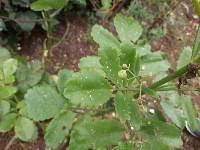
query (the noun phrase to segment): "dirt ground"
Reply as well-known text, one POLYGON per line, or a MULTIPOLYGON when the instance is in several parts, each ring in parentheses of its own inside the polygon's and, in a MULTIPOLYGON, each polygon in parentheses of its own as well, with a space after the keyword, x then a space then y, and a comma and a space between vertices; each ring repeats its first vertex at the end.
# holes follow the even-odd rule
MULTIPOLYGON (((89 34, 92 24, 87 18, 78 16, 72 16, 66 18, 67 25, 64 21, 55 30, 54 38, 55 37, 60 39, 67 29, 67 26, 69 29, 67 35, 62 43, 52 50, 53 55, 49 59, 46 64, 47 70, 52 73, 56 73, 61 68, 67 68, 71 70, 78 71, 78 64, 81 57, 91 55, 97 55, 97 45, 92 42, 90 38, 89 34)), ((163 51, 167 53, 170 60, 174 66, 177 59, 179 55, 181 49, 185 46, 191 46, 194 40, 196 27, 198 23, 198 21, 194 15, 194 12, 189 1, 188 0, 184 0, 173 12, 169 17, 170 21, 164 22, 167 28, 167 32, 165 36, 160 39, 155 39, 151 41, 153 51, 154 50, 159 50, 163 51)), ((41 59, 42 52, 43 42, 45 38, 45 33, 41 28, 36 28, 32 33, 31 38, 25 35, 21 43, 22 50, 18 51, 19 54, 24 56, 28 58, 29 60, 34 59, 41 59)), ((12 145, 9 150, 22 150, 26 149, 35 150, 45 150, 43 136, 41 131, 40 134, 39 139, 33 143, 29 144, 16 141, 12 145)), ((181 150, 200 150, 200 139, 195 138, 191 136, 188 132, 184 131, 182 137, 184 142, 184 146, 181 150)), ((7 144, 13 136, 13 132, 4 134, 0 134, 0 150, 3 150, 7 144)), ((194 99, 195 107, 200 111, 200 99, 198 95, 194 99)), ((61 145, 60 150, 65 149, 61 145)))

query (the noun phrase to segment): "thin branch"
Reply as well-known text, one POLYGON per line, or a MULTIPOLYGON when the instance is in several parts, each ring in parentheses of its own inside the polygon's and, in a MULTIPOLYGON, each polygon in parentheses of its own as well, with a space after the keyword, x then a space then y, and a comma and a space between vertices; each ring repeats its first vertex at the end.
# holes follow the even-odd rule
POLYGON ((9 150, 9 149, 13 143, 14 143, 16 138, 15 135, 10 139, 10 140, 4 149, 5 150, 9 150))
POLYGON ((60 45, 65 39, 67 36, 69 31, 70 25, 70 23, 67 23, 67 26, 65 32, 60 40, 51 47, 51 49, 53 49, 60 45))

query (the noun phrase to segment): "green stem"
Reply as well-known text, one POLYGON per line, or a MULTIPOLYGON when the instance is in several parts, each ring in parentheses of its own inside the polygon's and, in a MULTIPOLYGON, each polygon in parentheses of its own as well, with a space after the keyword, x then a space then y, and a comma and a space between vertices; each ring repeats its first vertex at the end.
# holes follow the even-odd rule
POLYGON ((193 60, 191 61, 196 62, 194 61, 199 59, 198 53, 200 49, 200 25, 199 25, 197 30, 195 39, 192 51, 192 58, 193 60))
POLYGON ((154 89, 156 89, 161 86, 168 82, 173 80, 178 77, 182 76, 183 74, 187 72, 188 66, 185 66, 181 68, 173 73, 158 81, 151 85, 149 88, 154 89))
POLYGON ((53 45, 52 36, 53 38, 52 26, 50 21, 50 17, 48 13, 44 11, 43 13, 42 11, 43 20, 44 18, 45 25, 47 29, 47 49, 50 50, 52 45, 53 45))
POLYGON ((200 5, 198 1, 199 0, 192 0, 192 3, 198 16, 200 17, 200 5))

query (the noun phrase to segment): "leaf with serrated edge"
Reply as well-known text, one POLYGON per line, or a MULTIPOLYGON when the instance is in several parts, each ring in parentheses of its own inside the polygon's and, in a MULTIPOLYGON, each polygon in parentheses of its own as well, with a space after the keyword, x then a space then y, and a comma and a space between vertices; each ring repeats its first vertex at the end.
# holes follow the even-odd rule
POLYGON ((111 48, 101 48, 99 51, 100 62, 107 77, 116 84, 118 85, 122 83, 122 80, 119 78, 118 73, 121 70, 120 63, 119 53, 118 50, 111 48))
POLYGON ((191 130, 195 131, 199 129, 199 125, 197 119, 196 120, 197 116, 197 113, 194 107, 190 97, 186 96, 182 97, 184 96, 181 97, 182 103, 182 105, 183 111, 187 121, 188 121, 189 125, 191 129, 191 130))
POLYGON ((91 148, 98 149, 104 149, 109 146, 111 146, 118 143, 122 138, 124 130, 120 123, 116 121, 112 120, 98 120, 96 121, 88 120, 79 124, 73 129, 69 146, 69 150, 87 150, 91 148))
POLYGON ((83 71, 74 75, 71 79, 67 81, 66 86, 64 93, 64 96, 72 101, 70 102, 76 105, 80 104, 81 106, 90 107, 96 107, 100 105, 102 105, 111 97, 112 93, 112 88, 108 83, 104 77, 96 71, 94 70, 87 70, 83 71))
POLYGON ((184 120, 182 115, 181 112, 177 112, 179 111, 174 108, 176 107, 173 107, 173 105, 167 101, 162 101, 161 104, 162 107, 167 116, 179 127, 182 128, 184 128, 184 120))
POLYGON ((129 106, 130 102, 130 97, 127 95, 123 94, 120 92, 118 92, 115 98, 115 108, 116 112, 118 115, 120 119, 123 123, 128 120, 130 120, 130 106, 129 108, 130 104, 129 106))
POLYGON ((129 42, 127 43, 123 43, 120 45, 121 49, 120 58, 120 62, 121 66, 123 64, 129 65, 128 66, 130 65, 130 68, 132 68, 134 63, 136 52, 136 50, 132 44, 133 43, 129 43, 129 42))
POLYGON ((17 69, 17 60, 11 58, 7 60, 6 60, 3 65, 3 70, 4 76, 9 76, 13 74, 13 72, 14 74, 17 69))
POLYGON ((72 124, 74 120, 75 115, 71 112, 62 112, 62 113, 56 116, 50 123, 47 127, 46 129, 45 136, 45 141, 46 145, 50 148, 55 149, 59 146, 58 145, 62 143, 65 138, 68 135, 70 128, 71 130, 72 124))
POLYGON ((33 121, 30 120, 30 119, 23 117, 19 117, 16 121, 15 125, 15 129, 16 137, 24 141, 32 141, 36 139, 37 135, 37 129, 33 122, 33 121))
POLYGON ((57 84, 59 92, 62 94, 63 94, 65 86, 66 81, 70 78, 72 77, 73 72, 66 69, 62 69, 64 70, 60 70, 58 74, 58 86, 57 84))
POLYGON ((1 118, 0 123, 0 132, 6 132, 10 130, 14 127, 17 115, 14 113, 11 113, 7 114, 1 118))
POLYGON ((0 117, 4 115, 5 115, 10 112, 10 103, 6 101, 2 100, 0 100, 0 117))
POLYGON ((27 110, 30 118, 31 118, 36 121, 40 121, 52 118, 53 117, 63 108, 63 98, 59 95, 55 89, 49 86, 45 85, 43 86, 37 86, 33 88, 28 90, 25 96, 25 101, 27 106, 27 110))
POLYGON ((192 49, 189 47, 185 47, 182 51, 177 62, 177 69, 179 69, 185 66, 190 63, 192 55, 192 49))
POLYGON ((0 87, 0 99, 7 99, 11 97, 17 92, 17 88, 10 86, 2 86, 4 87, 0 87))
POLYGON ((112 34, 112 33, 102 27, 103 26, 98 25, 94 25, 92 29, 91 35, 93 38, 93 40, 99 44, 101 48, 105 47, 118 48, 120 47, 120 43, 119 42, 112 34))
POLYGON ((130 41, 135 42, 138 40, 141 35, 143 31, 143 30, 140 24, 135 20, 131 17, 127 17, 120 14, 118 14, 114 19, 114 24, 116 29, 118 33, 118 35, 121 41, 126 41, 126 42, 130 41))

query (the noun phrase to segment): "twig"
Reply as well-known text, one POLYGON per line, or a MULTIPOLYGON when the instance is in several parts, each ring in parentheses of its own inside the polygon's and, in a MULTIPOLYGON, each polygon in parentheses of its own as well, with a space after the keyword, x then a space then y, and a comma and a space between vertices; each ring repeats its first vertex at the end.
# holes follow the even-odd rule
POLYGON ((5 150, 9 150, 9 149, 14 142, 16 138, 15 135, 10 139, 10 140, 4 149, 5 150))
POLYGON ((65 32, 60 40, 55 44, 50 48, 53 49, 60 45, 65 39, 68 34, 70 26, 70 23, 67 23, 67 26, 65 32))
POLYGON ((121 1, 117 4, 119 5, 114 8, 116 9, 113 9, 113 13, 111 15, 107 16, 106 20, 110 20, 114 17, 115 17, 116 14, 121 11, 121 10, 124 6, 125 5, 128 3, 129 3, 130 0, 125 0, 121 1))

